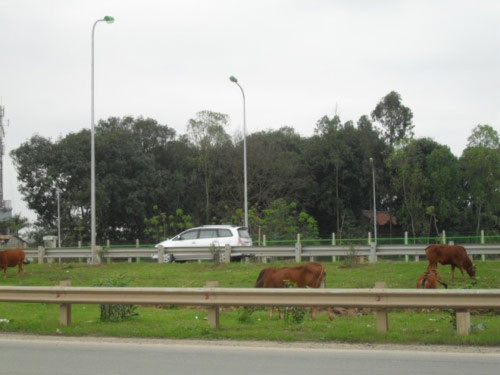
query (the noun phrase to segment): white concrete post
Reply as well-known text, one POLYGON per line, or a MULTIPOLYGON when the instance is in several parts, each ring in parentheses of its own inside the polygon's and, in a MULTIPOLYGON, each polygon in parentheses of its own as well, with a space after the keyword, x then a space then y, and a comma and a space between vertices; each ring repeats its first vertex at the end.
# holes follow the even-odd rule
POLYGON ((296 242, 295 247, 295 260, 297 263, 301 262, 301 260, 302 246, 300 242, 296 242))
MULTIPOLYGON (((408 233, 409 232, 405 231, 404 244, 407 245, 408 245, 408 233)), ((405 255, 405 262, 409 262, 409 256, 407 255, 405 255)))
POLYGON ((43 246, 39 246, 38 249, 38 264, 42 264, 44 263, 45 249, 43 246))
POLYGON ((367 244, 370 245, 371 243, 371 232, 368 232, 368 240, 367 244))
MULTIPOLYGON (((214 306, 212 307, 208 307, 207 310, 207 314, 208 322, 212 328, 217 329, 219 328, 220 324, 220 313, 219 308, 218 306, 214 306)), ((208 288, 216 288, 220 285, 218 281, 207 281, 205 287, 208 288)))
POLYGON ((165 250, 163 246, 161 244, 158 248, 158 263, 163 263, 164 259, 165 250))
MULTIPOLYGON (((388 310, 386 309, 377 309, 376 312, 377 329, 378 333, 385 333, 387 332, 389 327, 388 322, 388 310)), ((377 289, 382 289, 386 288, 386 283, 384 282, 376 282, 375 287, 377 289)))
MULTIPOLYGON (((333 231, 332 236, 332 246, 336 246, 336 241, 335 234, 333 231)), ((337 261, 337 257, 336 256, 332 256, 332 262, 336 262, 337 261)))
POLYGON ((225 245, 224 254, 224 263, 229 264, 231 260, 231 245, 227 244, 225 245))
POLYGON ((370 250, 369 263, 375 263, 377 262, 376 247, 376 243, 374 242, 372 243, 370 243, 370 250))
POLYGON ((442 244, 446 244, 446 234, 444 229, 442 232, 442 244))
MULTIPOLYGON (((60 304, 60 325, 65 326, 69 326, 71 323, 71 304, 65 303, 64 304, 60 304)), ((63 280, 61 281, 60 282, 60 286, 71 286, 71 280, 63 280)))
MULTIPOLYGON (((484 230, 481 230, 481 244, 485 245, 485 241, 484 230)), ((481 254, 481 260, 484 261, 486 260, 486 258, 485 254, 481 254)))

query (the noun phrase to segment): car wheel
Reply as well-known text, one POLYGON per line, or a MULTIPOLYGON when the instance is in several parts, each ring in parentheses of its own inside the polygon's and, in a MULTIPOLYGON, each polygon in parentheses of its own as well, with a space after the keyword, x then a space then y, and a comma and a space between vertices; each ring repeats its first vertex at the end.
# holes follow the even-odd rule
POLYGON ((164 255, 164 263, 172 263, 174 261, 174 257, 173 254, 167 254, 169 253, 165 254, 164 255))

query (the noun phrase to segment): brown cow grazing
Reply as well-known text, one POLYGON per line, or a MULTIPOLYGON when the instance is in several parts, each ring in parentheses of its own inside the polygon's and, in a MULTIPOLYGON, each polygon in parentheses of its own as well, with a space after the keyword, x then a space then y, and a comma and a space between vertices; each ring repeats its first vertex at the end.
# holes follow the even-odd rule
POLYGON ((417 282, 417 288, 424 289, 436 289, 438 285, 438 283, 442 285, 446 288, 447 288, 447 284, 442 281, 439 276, 437 269, 432 269, 426 272, 421 275, 420 276, 417 282))
POLYGON ((19 274, 23 274, 23 264, 25 264, 25 252, 21 249, 17 248, 3 251, 0 251, 0 267, 3 268, 4 278, 6 278, 6 272, 8 267, 12 267, 19 266, 19 274))
MULTIPOLYGON (((289 285, 296 286, 300 288, 304 288, 308 287, 315 288, 325 288, 326 272, 325 267, 319 263, 310 262, 292 267, 271 267, 263 269, 260 273, 255 284, 255 288, 284 288, 289 285)), ((310 318, 315 319, 315 310, 312 309, 310 318)), ((329 308, 328 315, 330 320, 334 317, 329 308)), ((272 307, 270 313, 270 318, 272 318, 272 307)))
POLYGON ((464 279, 464 274, 463 270, 465 269, 471 278, 475 278, 476 268, 474 264, 473 264, 468 256, 464 247, 455 245, 433 244, 426 248, 426 254, 429 264, 427 270, 433 269, 433 268, 437 269, 437 264, 439 263, 443 265, 451 265, 451 278, 454 279, 454 271, 455 267, 459 268, 462 275, 462 279, 464 279))

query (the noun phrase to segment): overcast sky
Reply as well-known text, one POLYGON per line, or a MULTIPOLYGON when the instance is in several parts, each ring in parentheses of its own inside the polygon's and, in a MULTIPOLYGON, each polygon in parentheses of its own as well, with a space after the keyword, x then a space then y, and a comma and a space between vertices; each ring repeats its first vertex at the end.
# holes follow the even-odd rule
POLYGON ((318 118, 338 112, 343 121, 357 121, 363 114, 370 114, 380 99, 392 90, 400 92, 404 104, 413 110, 416 137, 429 137, 449 147, 459 157, 473 128, 478 124, 489 124, 499 131, 500 117, 500 2, 483 0, 461 1, 375 1, 321 0, 287 1, 259 0, 237 1, 151 1, 0 0, 0 101, 5 107, 10 126, 6 128, 4 166, 4 199, 12 201, 14 212, 34 219, 34 214, 28 211, 17 188, 18 182, 8 153, 35 134, 54 139, 90 126, 90 73, 91 31, 93 23, 105 15, 113 15, 116 20, 114 24, 99 23, 96 29, 95 62, 96 119, 126 115, 151 117, 181 133, 185 133, 187 121, 203 109, 228 114, 232 120, 228 133, 234 136, 242 127, 242 99, 240 90, 228 79, 235 74, 245 91, 247 102, 247 133, 291 125, 300 135, 311 136, 318 118))

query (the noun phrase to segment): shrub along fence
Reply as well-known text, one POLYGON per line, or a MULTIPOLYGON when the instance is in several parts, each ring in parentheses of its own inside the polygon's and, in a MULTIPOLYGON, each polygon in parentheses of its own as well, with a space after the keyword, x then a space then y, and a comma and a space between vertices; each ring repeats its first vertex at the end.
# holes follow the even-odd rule
POLYGON ((61 286, 49 287, 17 286, 0 286, 0 302, 11 302, 55 303, 60 305, 60 325, 71 325, 71 304, 106 304, 198 306, 207 308, 208 322, 214 328, 220 327, 219 310, 221 306, 279 306, 310 307, 347 307, 372 308, 376 310, 378 332, 385 332, 389 329, 388 312, 393 309, 419 308, 448 309, 456 309, 457 333, 468 334, 470 330, 470 309, 500 309, 500 290, 424 290, 402 289, 385 289, 385 283, 377 283, 374 289, 337 289, 293 288, 289 289, 243 288, 219 288, 216 281, 208 282, 205 288, 136 288, 126 287, 119 288, 107 287, 70 287, 70 281, 63 281, 61 286))

